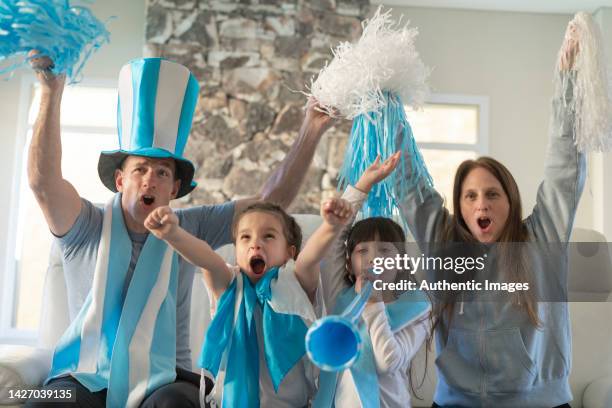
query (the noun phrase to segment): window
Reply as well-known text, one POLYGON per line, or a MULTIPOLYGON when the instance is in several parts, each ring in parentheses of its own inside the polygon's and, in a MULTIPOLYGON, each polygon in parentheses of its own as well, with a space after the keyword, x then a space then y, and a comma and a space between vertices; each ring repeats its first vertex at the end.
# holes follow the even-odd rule
MULTIPOLYGON (((26 169, 27 155, 34 125, 40 102, 40 89, 34 78, 28 77, 23 80, 22 92, 27 92, 19 121, 23 124, 18 139, 15 191, 11 207, 12 225, 9 229, 7 255, 1 306, 0 336, 13 342, 34 342, 39 324, 44 280, 52 238, 41 211, 28 184, 26 169)), ((105 202, 112 194, 98 181, 97 166, 99 151, 116 149, 116 123, 117 93, 115 85, 90 81, 66 87, 62 101, 61 120, 62 155, 62 175, 74 185, 80 195, 95 203, 105 202)))
POLYGON ((488 98, 478 96, 444 95, 431 95, 427 103, 422 111, 416 111, 407 110, 407 118, 412 127, 413 133, 434 182, 434 187, 446 200, 446 207, 452 210, 452 192, 455 171, 460 163, 467 159, 472 159, 488 153, 487 137, 488 121, 488 98))

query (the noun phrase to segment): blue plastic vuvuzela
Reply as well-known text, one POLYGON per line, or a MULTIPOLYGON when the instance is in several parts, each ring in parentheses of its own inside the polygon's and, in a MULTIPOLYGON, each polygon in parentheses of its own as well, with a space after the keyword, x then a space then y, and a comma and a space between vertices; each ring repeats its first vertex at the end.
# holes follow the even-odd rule
POLYGON ((367 303, 373 289, 372 282, 366 281, 362 288, 361 292, 357 295, 340 315, 332 315, 317 320, 309 329, 306 336, 306 351, 311 361, 320 368, 327 371, 339 371, 350 367, 358 357, 362 347, 362 340, 357 328, 357 322, 367 303))

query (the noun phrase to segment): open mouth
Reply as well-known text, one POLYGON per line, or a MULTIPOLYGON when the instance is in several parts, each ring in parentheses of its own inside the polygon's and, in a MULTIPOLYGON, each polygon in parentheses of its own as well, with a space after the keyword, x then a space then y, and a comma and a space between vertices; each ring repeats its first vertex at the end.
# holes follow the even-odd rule
POLYGON ((155 197, 150 195, 143 195, 142 198, 143 203, 148 206, 153 204, 155 200, 155 197))
POLYGON ((484 230, 488 228, 491 224, 491 219, 487 217, 479 217, 477 221, 478 224, 480 228, 484 230))
POLYGON ((262 274, 265 270, 265 262, 263 258, 261 256, 255 255, 250 259, 249 264, 254 274, 258 275, 262 274))

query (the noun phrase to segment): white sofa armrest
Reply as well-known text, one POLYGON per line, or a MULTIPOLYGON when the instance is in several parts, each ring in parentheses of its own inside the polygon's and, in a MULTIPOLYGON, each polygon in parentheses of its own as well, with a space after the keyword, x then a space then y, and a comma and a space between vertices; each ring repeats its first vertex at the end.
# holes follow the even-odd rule
POLYGON ((16 388, 32 388, 41 386, 49 373, 53 354, 53 350, 32 347, 28 346, 10 345, 0 345, 0 405, 16 404, 18 401, 9 399, 9 389, 16 388))
POLYGON ((603 408, 612 407, 612 376, 608 376, 606 377, 600 378, 590 383, 586 388, 583 395, 583 408, 603 408))

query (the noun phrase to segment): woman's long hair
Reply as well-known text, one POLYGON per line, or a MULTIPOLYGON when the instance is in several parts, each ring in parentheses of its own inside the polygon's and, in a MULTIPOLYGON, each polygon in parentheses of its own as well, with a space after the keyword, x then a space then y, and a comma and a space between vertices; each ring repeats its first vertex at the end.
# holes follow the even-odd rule
MULTIPOLYGON (((456 172, 453 189, 453 214, 449 215, 449 219, 439 238, 443 242, 476 242, 462 215, 461 208, 461 202, 462 186, 468 174, 476 168, 482 168, 490 172, 500 183, 508 199, 509 205, 508 217, 496 244, 500 254, 497 266, 501 268, 509 282, 532 282, 532 275, 527 258, 525 245, 521 244, 529 240, 527 229, 523 221, 521 200, 519 190, 514 178, 508 169, 498 161, 490 157, 485 156, 474 160, 467 160, 461 163, 456 172)), ((514 298, 514 303, 524 309, 531 323, 536 326, 540 325, 537 309, 537 303, 531 291, 517 291, 514 298)), ((433 307, 434 326, 440 323, 445 313, 448 320, 446 325, 450 327, 456 298, 452 301, 446 302, 436 302, 433 307)))

